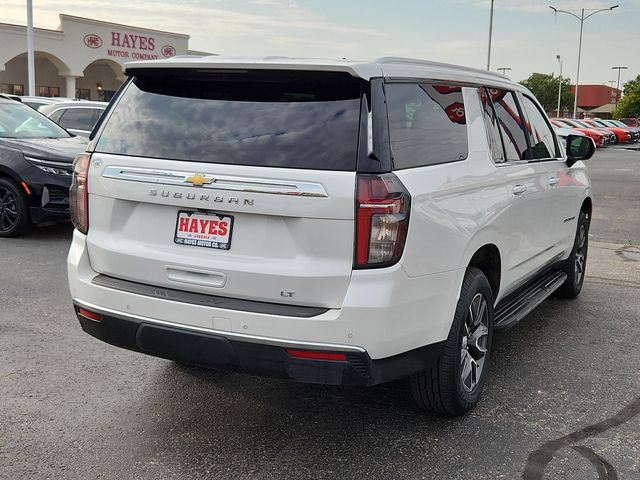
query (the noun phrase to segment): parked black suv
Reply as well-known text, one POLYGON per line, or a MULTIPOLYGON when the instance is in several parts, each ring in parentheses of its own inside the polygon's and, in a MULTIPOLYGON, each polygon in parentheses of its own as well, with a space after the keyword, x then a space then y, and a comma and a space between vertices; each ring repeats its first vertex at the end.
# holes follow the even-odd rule
POLYGON ((69 219, 69 200, 68 193, 71 182, 72 162, 76 155, 85 150, 86 140, 74 136, 38 112, 24 104, 11 100, 0 98, 0 237, 16 236, 28 231, 33 224, 49 221, 69 219))

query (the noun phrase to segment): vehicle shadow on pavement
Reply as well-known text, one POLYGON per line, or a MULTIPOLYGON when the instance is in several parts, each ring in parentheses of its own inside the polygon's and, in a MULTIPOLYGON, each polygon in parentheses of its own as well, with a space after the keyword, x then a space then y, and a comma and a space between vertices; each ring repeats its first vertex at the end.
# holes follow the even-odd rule
MULTIPOLYGON (((162 459, 196 471, 206 466, 213 473, 210 478, 264 478, 259 472, 277 469, 279 478, 319 478, 333 469, 356 469, 360 474, 354 476, 345 474, 339 478, 360 478, 361 473, 371 469, 373 473, 390 469, 388 478, 398 478, 390 472, 401 455, 402 444, 415 437, 429 437, 436 443, 442 429, 457 429, 458 420, 441 418, 421 412, 414 405, 406 381, 397 381, 369 388, 339 387, 303 384, 168 364, 157 372, 157 389, 141 401, 141 409, 150 409, 152 422, 136 416, 141 427, 153 438, 164 437, 168 445, 162 450, 171 457, 162 459), (372 435, 372 431, 387 432, 384 436, 372 435), (326 458, 335 458, 335 465, 327 464, 326 458)), ((141 456, 157 450, 156 445, 139 445, 141 456)), ((430 456, 430 452, 420 451, 420 455, 430 456)))
POLYGON ((73 234, 74 227, 71 222, 62 222, 64 223, 46 224, 34 227, 30 233, 20 238, 22 240, 26 241, 37 240, 38 242, 45 241, 55 241, 66 238, 72 239, 71 238, 73 234))
MULTIPOLYGON (((481 428, 482 423, 491 423, 496 399, 490 382, 479 408, 464 417, 446 418, 423 412, 414 405, 407 379, 371 387, 352 387, 313 385, 186 366, 154 359, 160 363, 138 404, 137 410, 146 412, 131 419, 145 435, 137 439, 137 452, 133 455, 170 465, 179 465, 178 471, 198 472, 206 469, 212 473, 211 478, 262 478, 261 472, 278 471, 279 478, 319 478, 336 471, 355 469, 357 475, 343 473, 342 478, 362 478, 370 474, 377 478, 413 478, 413 474, 397 475, 400 465, 414 454, 421 459, 416 474, 431 462, 439 463, 444 460, 438 446, 452 445, 473 430, 479 438, 492 433, 481 428), (162 449, 150 439, 163 438, 162 449), (334 458, 336 464, 327 464, 327 458, 334 458), (163 458, 156 457, 161 449, 163 458)), ((492 364, 492 375, 502 378, 511 367, 515 353, 511 331, 497 337, 498 357, 492 364)), ((494 441, 501 442, 498 434, 494 441)))

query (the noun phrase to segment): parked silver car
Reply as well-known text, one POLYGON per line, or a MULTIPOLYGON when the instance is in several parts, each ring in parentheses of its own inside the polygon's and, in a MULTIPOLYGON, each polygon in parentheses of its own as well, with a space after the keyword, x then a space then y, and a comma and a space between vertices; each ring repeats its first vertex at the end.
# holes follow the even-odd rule
POLYGON ((39 108, 39 111, 64 128, 68 131, 76 135, 88 138, 94 126, 108 105, 106 102, 79 101, 71 101, 69 102, 61 102, 43 106, 39 108))

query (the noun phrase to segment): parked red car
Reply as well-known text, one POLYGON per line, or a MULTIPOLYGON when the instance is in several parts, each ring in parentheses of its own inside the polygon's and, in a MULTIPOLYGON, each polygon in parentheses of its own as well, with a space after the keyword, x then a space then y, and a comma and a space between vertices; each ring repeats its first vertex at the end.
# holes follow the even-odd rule
POLYGON ((617 138, 619 143, 626 143, 631 141, 631 134, 629 131, 622 128, 614 127, 610 127, 604 124, 597 120, 591 119, 583 119, 583 123, 584 122, 596 128, 603 128, 611 131, 615 134, 617 138))
POLYGON ((578 131, 584 134, 593 139, 597 147, 603 146, 606 142, 607 136, 593 129, 585 128, 576 124, 565 119, 551 119, 551 123, 555 126, 562 128, 570 128, 578 131))
POLYGON ((620 118, 619 121, 620 121, 627 125, 631 127, 640 127, 640 120, 636 118, 620 118))

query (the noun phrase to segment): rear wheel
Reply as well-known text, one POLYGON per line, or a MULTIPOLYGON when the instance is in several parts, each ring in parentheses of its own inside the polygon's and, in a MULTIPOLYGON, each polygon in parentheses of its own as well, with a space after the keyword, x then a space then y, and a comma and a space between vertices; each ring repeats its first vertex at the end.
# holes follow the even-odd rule
POLYGON ((570 299, 575 298, 580 294, 583 285, 586 269, 586 265, 588 249, 588 235, 590 223, 590 215, 582 210, 579 216, 574 246, 570 255, 566 261, 563 270, 567 274, 567 278, 565 282, 555 293, 557 297, 570 299))
POLYGON ((0 178, 0 237, 11 237, 20 235, 29 231, 31 227, 31 223, 28 205, 23 193, 18 185, 14 182, 5 178, 0 178))
POLYGON ((493 295, 489 282, 481 270, 471 267, 466 271, 452 326, 441 355, 437 362, 430 368, 411 377, 410 381, 412 393, 415 401, 423 409, 446 415, 462 415, 474 407, 479 401, 488 373, 493 331, 493 295))

